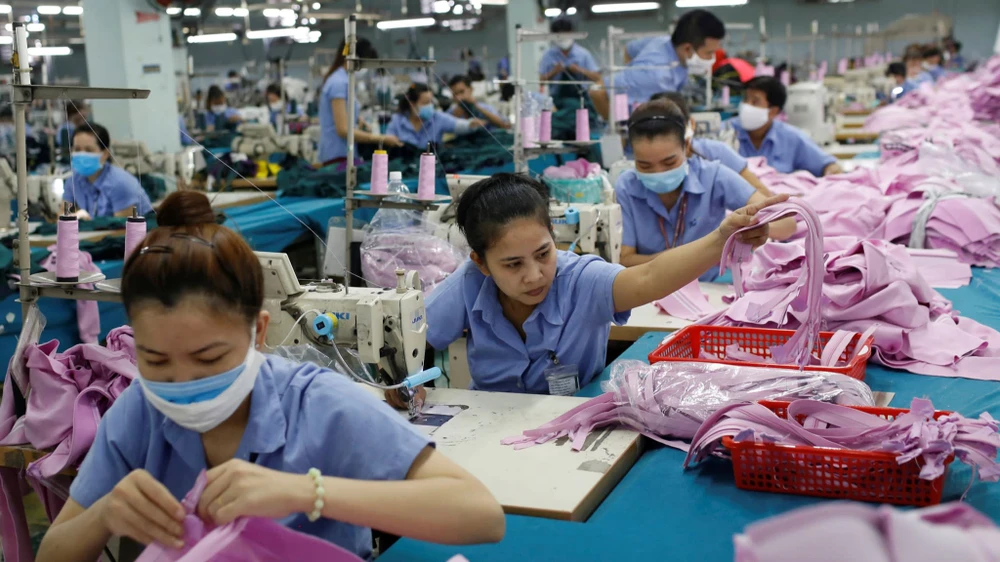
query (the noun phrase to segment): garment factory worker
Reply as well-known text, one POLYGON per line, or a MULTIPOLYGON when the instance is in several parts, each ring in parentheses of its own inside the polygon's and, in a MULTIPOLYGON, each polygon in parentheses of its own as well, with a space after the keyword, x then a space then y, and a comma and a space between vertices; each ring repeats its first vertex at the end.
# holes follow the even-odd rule
MULTIPOLYGON (((616 199, 622 210, 623 231, 621 264, 628 267, 650 263, 668 250, 690 244, 709 235, 725 223, 727 211, 764 203, 767 198, 756 190, 735 172, 719 162, 707 160, 691 150, 693 133, 688 120, 679 107, 667 100, 656 100, 640 106, 629 119, 629 135, 635 157, 635 169, 624 172, 615 183, 616 199)), ((795 221, 790 218, 773 223, 767 233, 772 239, 783 240, 795 233, 795 221)), ((699 280, 712 282, 718 275, 717 261, 699 271, 699 280)))
POLYGON ((963 56, 961 55, 962 43, 951 37, 945 39, 945 47, 944 56, 946 69, 956 71, 965 71, 965 61, 963 56))
POLYGON ((237 109, 228 106, 227 99, 225 94, 222 89, 214 85, 209 88, 206 97, 206 111, 205 115, 206 127, 216 131, 220 131, 226 129, 235 130, 236 126, 243 121, 237 109))
POLYGON ((690 130, 685 133, 693 136, 688 156, 698 156, 707 160, 715 161, 737 173, 759 192, 766 196, 772 196, 771 192, 749 168, 746 159, 741 156, 729 145, 721 141, 697 137, 696 124, 691 116, 690 107, 687 100, 682 94, 675 92, 663 92, 653 96, 651 100, 665 99, 675 104, 680 110, 690 130))
POLYGON ((629 64, 629 68, 615 74, 614 79, 615 92, 609 93, 607 89, 609 82, 605 81, 605 89, 591 91, 591 98, 597 111, 607 119, 610 96, 616 93, 627 93, 630 105, 647 101, 656 93, 667 91, 679 91, 687 82, 688 74, 709 75, 715 62, 715 52, 721 47, 721 41, 725 36, 725 26, 719 18, 707 10, 695 9, 680 17, 671 36, 656 37, 648 41, 639 54, 629 64))
POLYGON ((900 97, 903 93, 906 80, 906 66, 901 62, 892 62, 887 67, 885 74, 886 78, 891 78, 895 84, 890 93, 889 101, 894 101, 900 97))
POLYGON ((180 136, 180 141, 182 146, 189 146, 194 144, 194 141, 190 135, 183 113, 178 114, 178 124, 180 136))
MULTIPOLYGON (((567 394, 590 382, 603 370, 611 322, 624 324, 633 308, 658 300, 693 281, 719 261, 725 240, 736 230, 753 224, 757 210, 788 198, 784 195, 738 210, 699 239, 660 255, 640 266, 628 268, 605 262, 597 256, 558 251, 553 240, 547 187, 532 178, 514 174, 496 174, 469 187, 458 201, 457 221, 471 248, 470 258, 434 289, 426 302, 429 347, 441 350, 465 335, 473 389, 490 391, 567 394)), ((739 235, 756 246, 767 240, 767 225, 739 235)))
MULTIPOLYGON (((323 84, 318 93, 319 105, 318 109, 321 132, 318 151, 318 159, 325 164, 346 161, 347 152, 348 114, 347 102, 348 94, 348 77, 346 65, 345 43, 341 41, 334 61, 323 80, 323 84)), ((381 144, 385 149, 402 146, 400 140, 393 134, 384 135, 364 130, 356 127, 354 133, 355 142, 363 144, 381 144)), ((358 38, 356 44, 356 53, 359 58, 378 58, 378 53, 366 38, 358 38)), ((360 103, 356 102, 352 112, 355 124, 359 124, 360 103)))
POLYGON ((923 61, 922 66, 925 71, 936 81, 946 74, 942 66, 943 56, 942 50, 936 46, 931 45, 923 48, 923 61))
POLYGON ((86 221, 98 217, 131 216, 133 206, 139 215, 144 215, 153 210, 149 198, 135 176, 110 162, 110 137, 106 128, 96 123, 87 123, 76 129, 73 136, 71 162, 72 176, 64 182, 63 200, 78 206, 78 216, 86 221))
POLYGON ((71 146, 73 134, 77 127, 83 126, 87 122, 89 111, 83 100, 74 100, 66 103, 65 107, 66 121, 58 128, 55 139, 56 146, 71 146))
POLYGON ((776 118, 782 111, 787 99, 786 88, 777 78, 763 75, 746 82, 744 98, 739 108, 739 116, 734 126, 739 142, 739 154, 744 157, 764 156, 770 166, 783 173, 805 170, 818 177, 843 172, 835 157, 826 153, 802 131, 776 118))
MULTIPOLYGON (((590 51, 576 43, 573 39, 556 39, 550 48, 545 51, 539 63, 539 76, 541 81, 582 81, 601 82, 602 77, 599 66, 590 51)), ((554 84, 549 86, 549 91, 552 97, 578 97, 587 91, 587 86, 583 84, 554 84)), ((560 18, 553 21, 550 25, 550 33, 571 33, 575 31, 573 23, 568 18, 560 18)))
POLYGON ((433 94, 425 84, 412 84, 400 101, 398 111, 393 115, 387 128, 387 134, 394 136, 407 145, 425 149, 429 142, 440 146, 445 133, 465 134, 484 125, 484 121, 476 118, 460 119, 435 108, 433 94))
POLYGON ((923 53, 923 48, 918 45, 912 45, 905 50, 903 58, 903 63, 906 68, 906 78, 902 86, 902 90, 897 97, 902 97, 910 92, 918 89, 925 84, 934 82, 933 76, 924 68, 923 53))
POLYGON ((133 331, 139 375, 102 418, 93 443, 70 488, 70 498, 44 537, 37 560, 41 562, 95 561, 111 536, 126 536, 146 545, 154 541, 179 548, 184 512, 179 503, 203 470, 207 470, 207 484, 196 513, 207 522, 224 525, 243 515, 274 519, 290 528, 334 543, 364 559, 371 557, 371 529, 431 542, 458 544, 499 541, 505 532, 502 509, 483 484, 435 449, 433 442, 410 427, 399 415, 342 374, 307 363, 297 363, 262 352, 269 323, 268 312, 263 310, 264 280, 258 258, 240 235, 218 224, 205 194, 185 190, 170 195, 158 211, 159 227, 151 231, 124 265, 121 295, 133 331))
MULTIPOLYGON (((270 122, 277 130, 278 124, 278 120, 282 114, 282 108, 283 104, 281 88, 276 82, 268 85, 265 91, 265 96, 267 101, 270 117, 270 122)), ((292 100, 288 100, 284 105, 286 118, 289 121, 301 119, 305 116, 304 108, 299 106, 292 100)))
POLYGON ((449 112, 452 116, 462 119, 476 118, 488 123, 492 127, 507 129, 511 127, 509 121, 503 117, 499 111, 490 104, 476 100, 473 91, 469 78, 465 76, 457 76, 448 81, 454 100, 449 112))

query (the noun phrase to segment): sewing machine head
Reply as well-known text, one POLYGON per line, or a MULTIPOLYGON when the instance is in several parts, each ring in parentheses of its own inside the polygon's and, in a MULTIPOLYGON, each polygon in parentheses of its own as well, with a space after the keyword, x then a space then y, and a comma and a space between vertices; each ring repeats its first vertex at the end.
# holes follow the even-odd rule
POLYGON ((175 176, 177 162, 174 154, 166 153, 151 153, 144 142, 131 140, 116 140, 111 142, 110 150, 112 157, 112 161, 133 175, 156 173, 171 179, 175 176))
POLYGON ((286 254, 257 252, 265 278, 264 308, 271 316, 265 343, 270 347, 307 344, 323 349, 335 344, 356 348, 361 362, 375 367, 384 385, 399 384, 407 377, 423 371, 427 327, 423 295, 416 272, 399 272, 397 288, 391 289, 350 288, 348 293, 341 284, 324 282, 300 285, 286 254))
POLYGON ((788 87, 788 97, 785 108, 788 123, 806 132, 818 144, 823 145, 832 142, 834 137, 834 126, 829 116, 829 112, 827 91, 824 85, 817 82, 799 82, 788 87))
POLYGON ((266 158, 271 154, 277 152, 284 152, 295 156, 304 155, 303 141, 308 140, 301 135, 285 135, 279 136, 270 122, 265 121, 261 123, 242 123, 238 129, 239 135, 233 141, 231 147, 234 152, 244 154, 252 158, 266 158))
POLYGON ((620 259, 623 231, 623 224, 621 208, 617 203, 600 203, 596 204, 574 203, 565 203, 550 201, 549 211, 553 229, 553 235, 557 246, 568 246, 570 251, 578 250, 582 253, 598 255, 610 263, 619 263, 620 259))

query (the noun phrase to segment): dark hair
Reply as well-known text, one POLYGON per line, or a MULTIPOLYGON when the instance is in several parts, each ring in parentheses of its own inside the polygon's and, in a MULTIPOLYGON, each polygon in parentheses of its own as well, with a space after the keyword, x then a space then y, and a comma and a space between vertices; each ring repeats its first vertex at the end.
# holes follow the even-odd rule
POLYGON ((756 90, 764 93, 770 107, 776 107, 782 111, 787 100, 787 94, 785 86, 777 79, 771 76, 760 76, 752 79, 745 83, 745 90, 756 90))
POLYGON ((448 85, 453 88, 455 86, 460 83, 464 84, 467 87, 471 88, 471 83, 468 77, 464 75, 457 75, 449 80, 448 85))
POLYGON ((724 23, 716 16, 707 10, 697 9, 688 12, 681 16, 677 22, 670 40, 675 47, 689 42, 695 49, 702 47, 708 38, 722 40, 726 33, 724 23))
POLYGON ((638 139, 651 139, 662 136, 669 136, 674 137, 683 144, 689 119, 677 105, 669 100, 663 98, 647 102, 638 107, 632 114, 628 123, 628 135, 631 143, 638 139))
POLYGON ((567 18, 556 18, 550 25, 550 33, 566 33, 574 31, 575 27, 571 20, 567 18))
POLYGON ((919 44, 910 44, 905 48, 903 56, 903 63, 913 60, 918 59, 923 59, 923 47, 919 44))
POLYGON ((922 53, 924 58, 939 57, 943 56, 942 50, 934 45, 929 45, 924 48, 922 53))
POLYGON ((265 94, 272 94, 276 95, 280 97, 282 93, 281 88, 277 83, 271 83, 266 87, 265 94))
POLYGON ((211 110, 212 101, 222 98, 221 99, 225 100, 226 98, 225 94, 221 88, 216 85, 212 85, 208 90, 205 100, 205 110, 211 110))
POLYGON ((686 121, 690 120, 691 113, 689 101, 679 92, 673 92, 667 91, 654 94, 650 99, 650 101, 663 100, 667 100, 675 104, 680 110, 685 120, 686 121))
POLYGON ((906 69, 905 65, 901 62, 893 62, 888 65, 885 76, 889 77, 890 76, 899 76, 906 77, 906 69))
POLYGON ((961 51, 962 47, 962 43, 958 41, 954 40, 953 39, 951 43, 954 48, 956 52, 961 51))
POLYGON ((13 119, 13 113, 11 107, 8 105, 0 108, 0 119, 13 119))
POLYGON ((235 70, 230 70, 227 75, 227 77, 231 78, 235 77, 239 77, 239 73, 235 70))
POLYGON ((177 191, 168 196, 157 212, 158 227, 149 232, 139 247, 126 261, 121 282, 121 295, 128 315, 140 301, 155 301, 170 309, 188 295, 206 296, 217 312, 236 312, 249 322, 254 322, 263 305, 263 274, 258 258, 240 235, 217 223, 209 201, 204 193, 192 191, 177 191))
POLYGON ((459 200, 456 216, 456 220, 470 247, 475 253, 484 258, 487 250, 493 245, 503 228, 513 220, 521 218, 534 218, 549 230, 552 228, 548 203, 549 195, 547 187, 543 183, 524 175, 508 173, 499 173, 475 183, 464 192, 459 200))
POLYGON ((72 117, 78 114, 82 113, 83 109, 85 108, 86 102, 82 100, 71 100, 66 103, 65 110, 67 117, 72 117))
POLYGON ((398 104, 398 112, 402 114, 410 113, 411 106, 415 107, 418 100, 423 93, 432 91, 427 85, 420 83, 412 83, 403 96, 400 96, 398 104))
POLYGON ((70 140, 72 142, 78 135, 87 134, 95 137, 100 145, 102 150, 110 150, 110 144, 111 142, 109 132, 104 126, 94 123, 88 123, 86 127, 76 127, 70 140))
MULTIPOLYGON (((322 95, 322 86, 330 76, 340 68, 345 67, 347 58, 346 49, 346 41, 342 40, 338 45, 336 57, 324 76, 320 86, 317 91, 317 100, 322 95)), ((368 39, 361 37, 357 37, 355 45, 356 57, 366 59, 375 59, 380 57, 377 51, 368 39)))

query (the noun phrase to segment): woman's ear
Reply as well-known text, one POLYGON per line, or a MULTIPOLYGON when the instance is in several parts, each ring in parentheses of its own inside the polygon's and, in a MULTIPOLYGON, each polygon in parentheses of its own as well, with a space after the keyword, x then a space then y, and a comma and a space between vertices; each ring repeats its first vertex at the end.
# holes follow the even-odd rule
POLYGON ((470 254, 470 259, 474 262, 484 276, 490 276, 490 273, 484 258, 480 256, 473 250, 470 254))
POLYGON ((268 311, 262 310, 259 314, 257 320, 256 339, 253 343, 256 350, 264 349, 267 333, 267 329, 269 324, 270 316, 268 311))

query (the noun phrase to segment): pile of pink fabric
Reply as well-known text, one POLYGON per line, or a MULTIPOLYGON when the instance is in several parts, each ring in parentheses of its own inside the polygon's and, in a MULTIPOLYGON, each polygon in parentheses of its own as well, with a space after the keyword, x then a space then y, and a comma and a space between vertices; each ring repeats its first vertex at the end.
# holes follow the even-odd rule
POLYGON ((595 163, 591 163, 585 159, 580 158, 569 162, 561 166, 551 166, 544 169, 543 176, 555 179, 582 179, 601 174, 602 170, 601 166, 595 163))

